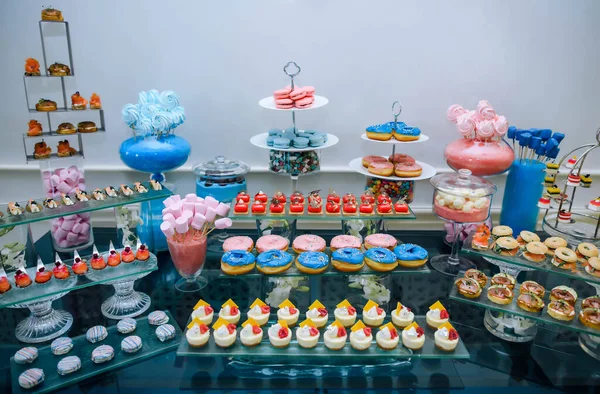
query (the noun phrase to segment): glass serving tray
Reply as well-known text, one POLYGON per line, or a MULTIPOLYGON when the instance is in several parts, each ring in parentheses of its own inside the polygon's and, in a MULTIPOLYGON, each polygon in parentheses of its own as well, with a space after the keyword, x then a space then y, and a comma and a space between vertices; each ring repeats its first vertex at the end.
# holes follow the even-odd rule
POLYGON ((375 212, 375 213, 368 215, 362 214, 356 214, 350 215, 342 213, 333 215, 325 213, 325 207, 323 204, 323 213, 319 214, 309 214, 306 209, 306 202, 304 213, 300 214, 289 214, 289 203, 287 203, 284 212, 281 214, 269 214, 269 206, 268 206, 265 214, 257 215, 251 214, 251 203, 249 206, 249 214, 236 214, 233 208, 235 204, 235 200, 233 200, 230 205, 231 205, 229 216, 232 220, 290 220, 310 220, 321 221, 344 220, 377 220, 381 219, 390 220, 413 220, 417 218, 409 206, 409 214, 400 214, 392 213, 385 215, 380 215, 375 212))
MULTIPOLYGON (((504 312, 531 319, 539 322, 548 324, 575 331, 592 335, 600 336, 600 332, 584 325, 578 320, 578 314, 581 309, 581 299, 577 300, 575 307, 575 311, 576 315, 572 321, 562 321, 552 318, 547 312, 547 306, 550 302, 548 290, 544 297, 545 307, 538 313, 525 311, 518 306, 516 300, 519 294, 520 283, 515 285, 513 302, 507 305, 502 305, 491 302, 487 297, 488 283, 482 291, 481 295, 475 299, 470 299, 463 296, 458 293, 455 285, 453 284, 449 297, 451 299, 484 308, 500 312, 504 312)), ((456 278, 463 277, 465 273, 461 271, 456 278)))
MULTIPOLYGON (((115 267, 108 266, 102 270, 93 270, 89 264, 89 256, 81 258, 88 260, 88 273, 84 275, 75 275, 70 268, 73 260, 63 261, 69 267, 70 275, 67 279, 59 280, 53 277, 51 280, 43 284, 35 283, 36 266, 25 269, 33 282, 30 286, 23 288, 16 287, 13 274, 9 274, 8 278, 12 285, 12 289, 0 296, 0 309, 13 306, 26 304, 58 294, 96 285, 136 276, 143 273, 148 273, 157 270, 157 259, 155 255, 151 253, 149 259, 145 261, 136 260, 131 263, 122 263, 115 267)), ((45 268, 51 272, 54 267, 54 263, 50 264, 45 264, 45 268)), ((103 253, 105 262, 109 253, 103 253)))
POLYGON ((468 254, 475 255, 491 259, 499 260, 514 265, 541 271, 549 272, 566 277, 576 279, 583 280, 587 282, 600 284, 600 277, 595 277, 586 273, 580 263, 577 264, 577 270, 575 271, 560 269, 551 264, 551 257, 546 256, 545 260, 540 263, 535 263, 527 260, 522 257, 522 249, 514 256, 504 256, 495 253, 489 249, 485 251, 472 249, 471 245, 473 234, 471 234, 465 241, 462 248, 462 252, 468 254))
MULTIPOLYGON (((384 357, 401 358, 409 358, 413 357, 427 359, 468 359, 470 355, 461 339, 453 352, 442 351, 435 346, 433 335, 434 331, 426 325, 425 316, 416 316, 415 320, 425 331, 426 341, 421 349, 414 351, 403 346, 401 338, 397 348, 393 350, 383 350, 378 347, 375 340, 377 329, 373 330, 373 342, 369 348, 361 351, 353 349, 348 338, 344 347, 340 350, 330 350, 323 344, 323 334, 327 325, 323 328, 317 346, 311 349, 306 349, 299 346, 295 337, 296 327, 292 327, 292 340, 287 348, 276 348, 270 344, 268 337, 267 330, 275 322, 270 322, 263 326, 263 340, 259 345, 252 347, 245 347, 239 339, 239 326, 236 342, 230 348, 221 348, 215 345, 211 330, 211 336, 207 344, 203 347, 196 348, 189 346, 184 334, 177 352, 177 356, 208 357, 242 357, 246 359, 251 358, 272 358, 275 363, 283 359, 306 359, 325 358, 329 359, 342 358, 379 359, 384 357)), ((309 366, 313 361, 308 361, 309 366)))
MULTIPOLYGON (((384 272, 373 270, 365 264, 361 270, 354 272, 345 272, 337 270, 331 263, 331 252, 328 247, 324 252, 330 259, 328 267, 325 271, 319 274, 309 274, 300 272, 296 266, 295 261, 298 254, 290 248, 288 251, 293 257, 292 263, 291 267, 282 273, 274 274, 265 274, 261 272, 256 268, 247 273, 239 275, 230 275, 221 271, 220 277, 228 277, 241 276, 247 278, 255 278, 263 276, 274 277, 296 277, 317 275, 322 276, 358 275, 384 275, 389 274, 393 275, 404 274, 429 274, 431 271, 426 264, 416 268, 409 268, 398 266, 393 271, 384 272)), ((428 250, 429 256, 434 250, 428 250)), ((257 254, 256 249, 253 254, 257 254)))
POLYGON ((11 366, 12 388, 13 393, 45 393, 69 386, 103 373, 140 362, 153 356, 167 352, 177 347, 182 337, 182 332, 170 313, 165 311, 169 319, 169 323, 175 327, 177 337, 165 342, 160 342, 155 334, 156 326, 149 325, 147 316, 137 319, 137 327, 135 331, 129 334, 122 334, 117 331, 116 325, 107 328, 108 332, 107 338, 100 342, 93 344, 88 342, 84 334, 73 338, 73 348, 69 353, 59 356, 53 355, 49 345, 38 349, 38 358, 31 364, 22 365, 15 363, 12 356, 10 362, 11 366), (18 382, 18 378, 21 373, 29 368, 40 368, 44 370, 45 380, 42 384, 31 389, 23 389, 18 382), (81 368, 77 371, 68 375, 62 376, 57 373, 57 363, 63 358, 68 356, 78 356, 81 360, 81 368), (104 344, 112 346, 116 354, 112 360, 102 364, 94 364, 91 360, 91 353, 97 347, 104 344), (137 335, 142 339, 142 347, 138 352, 130 354, 121 351, 120 343, 126 336, 137 335))
MULTIPOLYGON (((75 204, 68 206, 63 205, 57 198, 56 201, 61 204, 57 208, 51 209, 44 207, 41 212, 37 213, 24 212, 22 215, 16 216, 8 214, 8 205, 4 204, 0 205, 0 210, 4 215, 0 220, 0 229, 17 225, 21 225, 76 214, 94 211, 124 205, 137 203, 157 199, 164 199, 172 195, 171 191, 163 187, 163 189, 156 191, 152 189, 148 182, 141 182, 148 189, 148 193, 139 193, 134 190, 133 196, 128 197, 123 195, 119 192, 117 197, 112 198, 108 196, 104 201, 99 201, 91 199, 87 202, 80 202, 75 199, 75 195, 71 197, 75 204)), ((19 204, 24 210, 28 201, 19 201, 19 204)), ((43 204, 44 197, 35 200, 39 205, 43 204)), ((92 188, 87 193, 91 193, 92 188)))

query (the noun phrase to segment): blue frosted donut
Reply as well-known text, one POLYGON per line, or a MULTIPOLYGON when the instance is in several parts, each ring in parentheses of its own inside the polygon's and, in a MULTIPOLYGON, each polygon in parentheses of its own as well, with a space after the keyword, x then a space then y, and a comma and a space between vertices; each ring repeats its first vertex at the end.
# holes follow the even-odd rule
POLYGON ((249 252, 244 250, 233 250, 227 252, 223 254, 222 258, 222 262, 232 266, 244 266, 252 264, 255 262, 255 256, 249 252))
POLYGON ((298 263, 305 267, 312 269, 319 269, 325 267, 329 264, 329 258, 325 253, 321 252, 302 252, 297 256, 298 263))
POLYGON ((374 133, 391 134, 393 131, 389 123, 385 123, 383 124, 378 124, 367 127, 366 130, 367 132, 374 133))
POLYGON ((421 134, 421 130, 417 127, 407 126, 402 127, 396 130, 396 133, 403 135, 413 136, 417 136, 421 134))
POLYGON ((355 248, 341 248, 333 252, 332 257, 333 260, 336 260, 344 263, 356 265, 362 264, 364 260, 364 255, 359 249, 355 248))
POLYGON ((277 250, 271 250, 260 253, 256 259, 256 264, 260 267, 271 267, 273 268, 285 266, 291 263, 293 257, 288 253, 283 251, 277 250))
POLYGON ((384 264, 391 264, 396 263, 397 259, 395 254, 389 250, 385 248, 370 248, 365 253, 365 257, 377 263, 384 264))
POLYGON ((423 247, 413 244, 402 244, 398 246, 394 249, 394 253, 398 260, 410 261, 427 259, 428 253, 423 247))

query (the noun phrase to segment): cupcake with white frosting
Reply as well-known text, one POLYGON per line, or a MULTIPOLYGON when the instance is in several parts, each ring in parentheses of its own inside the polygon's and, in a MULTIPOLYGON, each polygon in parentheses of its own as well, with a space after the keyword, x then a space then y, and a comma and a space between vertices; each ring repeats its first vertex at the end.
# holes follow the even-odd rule
POLYGON ((213 322, 214 310, 208 303, 201 299, 194 307, 192 314, 192 319, 197 318, 204 324, 209 325, 213 322))
POLYGON ((324 334, 324 342, 326 347, 332 350, 339 350, 343 348, 346 342, 347 336, 346 330, 340 322, 336 320, 331 324, 327 328, 324 334))
POLYGON ((287 299, 281 303, 277 312, 277 316, 278 320, 282 320, 286 322, 287 326, 292 327, 297 323, 299 316, 299 311, 292 302, 287 299))
POLYGON ((320 333, 313 321, 309 318, 299 324, 301 325, 296 330, 296 338, 299 346, 306 348, 313 348, 317 345, 320 333))
POLYGON ((268 330, 269 340, 274 347, 279 348, 284 348, 288 346, 292 338, 292 333, 287 324, 285 320, 279 320, 276 324, 272 325, 268 330))
POLYGON ((254 319, 261 327, 267 323, 270 316, 270 307, 261 300, 257 298, 250 307, 247 313, 247 317, 254 319))
POLYGON ((441 325, 448 322, 449 318, 449 315, 447 311, 440 301, 435 301, 437 302, 429 307, 429 311, 426 314, 426 321, 428 326, 432 328, 437 329, 441 325))
POLYGON ((381 326, 379 330, 376 335, 376 342, 379 348, 386 350, 392 350, 396 348, 399 342, 399 337, 398 333, 396 329, 392 323, 388 323, 385 325, 381 326))
POLYGON ((397 307, 391 314, 393 324, 398 327, 403 328, 411 324, 414 320, 414 313, 407 307, 398 302, 397 307))
POLYGON ((247 347, 253 347, 257 345, 262 341, 263 335, 263 331, 257 321, 250 317, 242 324, 243 328, 240 332, 240 339, 243 345, 247 347))
POLYGON ((415 322, 403 329, 402 336, 402 341, 404 346, 408 348, 413 350, 417 350, 421 348, 424 344, 425 340, 424 330, 415 322))
POLYGON ((434 339, 436 347, 444 351, 454 351, 457 345, 459 340, 459 336, 457 331, 453 327, 450 323, 445 323, 440 325, 434 335, 434 339))
POLYGON ((344 327, 351 327, 356 321, 357 314, 356 313, 356 309, 346 300, 344 300, 335 307, 334 314, 335 319, 339 321, 344 327))
POLYGON ((356 350, 365 350, 369 348, 373 339, 371 328, 365 326, 365 324, 359 319, 358 322, 352 326, 350 336, 350 343, 352 347, 356 350))
POLYGON ((230 299, 223 304, 219 313, 219 317, 225 320, 229 323, 237 324, 239 321, 241 316, 238 305, 230 299))
POLYGON ((197 317, 187 326, 188 330, 186 332, 186 339, 188 343, 191 347, 201 347, 207 344, 210 335, 210 330, 208 326, 200 321, 197 317))
POLYGON ((315 300, 309 307, 306 313, 306 318, 311 319, 318 329, 326 325, 328 318, 328 312, 324 305, 317 300, 315 300))
POLYGON ((214 340, 216 345, 220 347, 225 348, 232 346, 236 341, 237 333, 235 324, 231 323, 228 323, 225 319, 219 318, 213 326, 213 334, 214 340))
POLYGON ((363 320, 366 325, 373 327, 377 327, 382 325, 386 315, 385 311, 381 308, 379 306, 375 301, 369 300, 363 309, 363 320))

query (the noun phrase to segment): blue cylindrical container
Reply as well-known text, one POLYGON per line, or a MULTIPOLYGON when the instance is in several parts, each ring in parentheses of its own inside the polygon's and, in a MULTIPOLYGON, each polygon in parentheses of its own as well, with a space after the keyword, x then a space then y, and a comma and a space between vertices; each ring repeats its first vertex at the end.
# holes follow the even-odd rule
POLYGON ((537 206, 538 200, 542 196, 545 173, 545 164, 535 160, 515 160, 510 169, 506 181, 500 218, 500 224, 511 227, 516 237, 522 230, 535 231, 536 228, 539 210, 537 206))

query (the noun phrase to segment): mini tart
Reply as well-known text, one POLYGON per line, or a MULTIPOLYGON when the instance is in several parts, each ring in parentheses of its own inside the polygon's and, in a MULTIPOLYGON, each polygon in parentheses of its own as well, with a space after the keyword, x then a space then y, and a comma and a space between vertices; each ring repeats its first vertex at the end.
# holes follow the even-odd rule
POLYGON ((469 278, 464 277, 456 280, 455 283, 458 293, 467 298, 477 298, 480 296, 482 289, 477 280, 469 278))
POLYGON ((214 311, 210 310, 212 311, 208 314, 205 314, 204 306, 203 308, 202 306, 192 312, 192 318, 196 318, 202 322, 204 324, 208 325, 212 323, 214 315, 214 311))
POLYGON ((237 334, 236 330, 230 333, 227 326, 223 325, 213 332, 213 337, 216 345, 222 348, 226 348, 232 346, 236 342, 237 334))
POLYGON ((562 300, 572 305, 576 303, 578 296, 575 290, 571 288, 566 286, 561 285, 554 287, 551 291, 550 296, 550 300, 553 301, 558 300, 562 300))
POLYGON ((517 301, 517 305, 522 309, 526 311, 536 313, 541 311, 544 307, 544 303, 542 299, 534 294, 530 293, 523 293, 518 296, 517 301))
MULTIPOLYGON (((436 328, 445 323, 449 321, 449 317, 445 318, 440 317, 444 310, 436 309, 430 309, 426 314, 426 321, 428 326, 432 328, 436 328)), ((446 313, 447 315, 447 310, 446 313)))
POLYGON ((219 318, 223 319, 229 323, 237 324, 239 322, 241 315, 240 311, 236 308, 237 309, 237 313, 233 314, 234 315, 228 313, 226 309, 227 307, 223 308, 222 307, 220 311, 219 312, 219 318))
POLYGON ((545 294, 545 288, 539 284, 537 282, 528 280, 529 281, 522 282, 521 287, 520 285, 519 292, 520 294, 527 293, 532 293, 541 298, 543 298, 545 294))
POLYGON ((259 328, 261 327, 255 326, 250 325, 252 324, 248 324, 239 332, 240 340, 244 346, 249 347, 253 347, 258 345, 261 343, 263 336, 263 330, 259 328), (259 331, 254 328, 257 327, 260 331, 259 333, 255 333, 259 331))
POLYGON ((506 273, 499 273, 495 275, 492 278, 490 283, 493 285, 503 285, 507 287, 512 290, 513 290, 516 283, 516 279, 511 275, 506 273))
POLYGON ((289 308, 285 307, 284 308, 280 308, 277 312, 277 316, 278 320, 284 320, 287 324, 290 327, 294 326, 297 322, 299 317, 299 310, 296 308, 294 308, 294 312, 292 315, 289 311, 289 308))
POLYGON ((396 348, 399 342, 400 338, 397 331, 394 327, 385 326, 377 332, 375 339, 376 339, 377 346, 383 350, 392 350, 396 348))
POLYGON ((454 328, 448 330, 447 328, 443 327, 439 329, 434 333, 434 341, 437 348, 444 351, 454 351, 458 344, 459 340, 458 334, 454 328))
POLYGON ((582 300, 581 307, 582 309, 591 308, 600 308, 600 296, 596 295, 595 296, 591 296, 586 298, 582 300))
POLYGON ((598 248, 594 245, 590 243, 585 242, 581 243, 577 246, 576 253, 579 262, 583 263, 587 262, 588 259, 592 257, 598 257, 599 251, 598 253, 598 248))
POLYGON ((325 315, 322 315, 318 309, 314 308, 306 312, 306 318, 310 318, 317 328, 319 328, 323 327, 327 324, 328 318, 328 314, 326 310, 325 311, 325 315))
POLYGON ((574 319, 575 315, 575 310, 574 306, 567 302, 562 300, 553 300, 548 304, 547 313, 555 319, 562 321, 570 321, 574 319))
POLYGON ((464 277, 467 278, 472 279, 477 281, 481 288, 483 288, 487 285, 488 278, 482 271, 475 269, 470 269, 465 272, 464 277))
POLYGON ((348 308, 342 307, 340 308, 336 308, 334 311, 334 315, 335 319, 341 323, 344 327, 349 327, 355 324, 357 316, 356 310, 355 309, 353 314, 350 314, 350 312, 348 308))
POLYGON ((198 325, 194 325, 192 328, 187 330, 186 335, 186 339, 188 343, 191 347, 201 347, 205 345, 208 341, 210 337, 210 330, 206 326, 206 332, 202 333, 200 328, 198 325))
POLYGON ((566 247, 557 247, 554 252, 554 256, 551 261, 554 266, 561 269, 570 270, 576 270, 577 255, 573 250, 566 247))
POLYGON ((408 308, 402 305, 402 308, 399 312, 397 308, 391 312, 392 323, 396 326, 402 328, 406 327, 414 322, 414 313, 408 308))
POLYGON ((600 330, 600 309, 596 308, 584 308, 579 313, 579 321, 584 325, 591 328, 596 330, 600 330))
POLYGON ((402 342, 404 346, 412 350, 417 350, 422 348, 424 344, 425 340, 425 336, 420 327, 419 326, 420 331, 415 330, 412 326, 410 329, 404 329, 402 332, 402 342), (419 336, 419 332, 422 334, 419 336))
POLYGON ((313 348, 317 346, 318 341, 320 337, 320 332, 316 328, 312 330, 308 325, 303 327, 298 327, 296 331, 296 338, 298 345, 304 348, 313 348))
POLYGON ((272 345, 277 348, 284 348, 288 346, 291 341, 292 337, 292 330, 288 327, 282 327, 278 322, 268 329, 268 334, 269 340, 272 345), (283 337, 280 336, 280 332, 283 330, 287 330, 287 336, 283 337))
POLYGON ((382 310, 378 311, 378 307, 374 306, 368 310, 363 310, 363 322, 368 326, 374 327, 378 327, 382 325, 384 320, 386 316, 386 312, 382 310))
POLYGON ((339 328, 335 326, 330 325, 323 335, 324 343, 327 348, 333 350, 339 350, 343 348, 346 342, 347 338, 347 334, 344 328, 343 334, 345 335, 339 336, 339 328))
POLYGON ((373 339, 370 328, 366 328, 366 332, 364 328, 351 332, 349 337, 351 346, 356 350, 365 350, 369 348, 373 339), (365 335, 368 333, 370 335, 365 335))
POLYGON ((509 226, 501 225, 500 226, 496 226, 492 228, 491 234, 493 239, 495 240, 501 237, 512 237, 513 233, 513 231, 509 226))
POLYGON ((487 296, 490 301, 494 303, 502 305, 506 305, 512 303, 514 295, 513 291, 507 287, 502 285, 493 285, 488 288, 487 292, 487 296))

